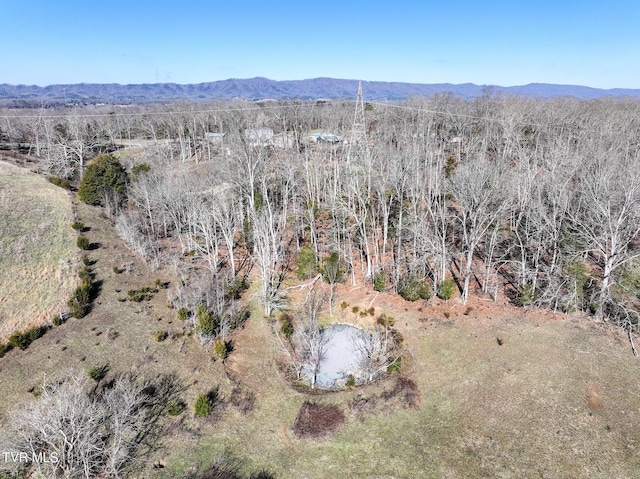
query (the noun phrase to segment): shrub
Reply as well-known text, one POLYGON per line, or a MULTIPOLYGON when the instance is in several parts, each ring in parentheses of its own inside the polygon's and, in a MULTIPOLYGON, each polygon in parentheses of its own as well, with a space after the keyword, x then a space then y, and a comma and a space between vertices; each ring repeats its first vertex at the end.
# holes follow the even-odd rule
POLYGON ((142 287, 136 290, 134 289, 128 291, 127 294, 130 301, 137 302, 141 302, 144 300, 148 301, 153 298, 153 294, 157 292, 157 289, 153 289, 147 286, 142 287))
POLYGON ((70 299, 67 304, 70 310, 70 316, 74 317, 79 319, 85 316, 87 311, 87 306, 80 303, 74 299, 70 299))
POLYGON ((131 171, 131 180, 135 182, 136 181, 143 175, 149 172, 151 169, 150 165, 146 163, 142 162, 136 164, 132 166, 131 171))
POLYGON ((446 164, 444 165, 445 175, 446 178, 450 178, 452 176, 456 169, 458 164, 458 160, 453 156, 449 156, 446 161, 446 164))
POLYGON ((95 365, 90 367, 87 371, 87 376, 93 380, 97 382, 101 381, 106 375, 108 371, 108 365, 96 366, 95 365))
POLYGON ((217 397, 217 390, 213 390, 205 394, 200 394, 196 399, 194 406, 194 412, 196 416, 203 417, 209 416, 213 411, 217 397))
POLYGON ((230 316, 230 323, 229 325, 231 329, 236 329, 249 319, 251 312, 249 307, 242 307, 244 308, 233 309, 230 316))
POLYGON ((346 301, 342 301, 340 304, 340 306, 342 309, 346 309, 349 305, 346 301))
POLYGON ((168 415, 174 417, 179 415, 186 409, 186 405, 183 401, 179 400, 171 403, 168 405, 166 411, 168 415))
POLYGON ((456 285, 454 281, 450 279, 446 279, 438 285, 438 297, 446 301, 452 299, 455 293, 456 289, 456 285))
POLYGON ((162 342, 166 340, 168 336, 168 332, 165 330, 156 330, 153 335, 154 339, 158 342, 162 342))
POLYGON ((77 287, 74 293, 73 298, 79 300, 77 301, 84 305, 88 305, 91 299, 91 282, 83 282, 81 286, 77 287))
POLYGON ((383 313, 376 320, 377 324, 378 324, 386 328, 387 327, 393 327, 395 323, 395 319, 394 318, 383 313))
POLYGON ((82 262, 84 266, 88 266, 91 265, 91 261, 89 257, 86 254, 82 256, 82 262))
POLYGON ((197 320, 196 331, 201 334, 207 336, 216 336, 220 322, 218 316, 214 315, 209 312, 204 304, 200 304, 198 308, 196 314, 197 320))
POLYGON ((432 293, 431 289, 428 283, 423 280, 418 279, 414 274, 408 274, 400 278, 397 289, 399 294, 406 300, 412 302, 420 299, 427 300, 431 297, 432 293))
POLYGON ((91 297, 91 284, 84 284, 81 286, 77 287, 67 305, 70 309, 70 315, 78 319, 84 317, 88 311, 91 297))
POLYGON ((536 297, 536 293, 534 285, 531 283, 527 283, 524 285, 520 285, 516 299, 516 303, 520 306, 526 306, 531 304, 535 301, 536 297))
POLYGON ((402 365, 402 358, 396 358, 388 365, 387 369, 387 373, 391 374, 392 373, 396 373, 400 372, 402 365))
POLYGON ((296 263, 296 274, 299 280, 310 279, 318 273, 318 264, 315 251, 311 245, 307 244, 300 249, 296 263))
POLYGON ((229 352, 229 349, 225 341, 220 338, 215 340, 213 347, 213 352, 216 357, 223 360, 226 358, 229 352))
POLYGON ((322 438, 330 435, 338 431, 345 422, 345 417, 344 413, 338 406, 332 405, 320 405, 306 400, 301 407, 294 423, 293 429, 294 433, 297 437, 316 438, 322 438))
POLYGON ((357 314, 359 311, 359 307, 357 306, 353 306, 352 309, 352 313, 357 314))
POLYGON ((385 276, 384 271, 380 271, 376 273, 375 273, 373 277, 373 288, 375 291, 382 292, 386 287, 386 280, 385 276))
POLYGON ((582 310, 584 299, 584 291, 589 279, 589 270, 585 263, 577 259, 569 262, 564 265, 564 272, 570 277, 571 287, 568 297, 567 311, 571 311, 577 308, 582 310))
POLYGON ((126 197, 126 191, 128 180, 128 175, 119 161, 114 157, 110 155, 103 155, 95 159, 90 163, 86 167, 78 188, 78 198, 85 203, 96 206, 104 206, 104 201, 105 197, 111 197, 118 205, 122 203, 126 197))
POLYGON ((0 342, 0 358, 2 357, 14 347, 13 344, 0 342))
POLYGON ((267 470, 259 470, 261 471, 251 473, 248 477, 248 479, 276 479, 276 475, 273 473, 267 470))
POLYGON ((12 334, 8 339, 8 344, 12 347, 18 348, 22 350, 26 349, 32 342, 41 337, 46 333, 49 328, 48 326, 36 326, 21 332, 17 331, 12 334))
POLYGON ((55 176, 48 176, 47 179, 49 182, 55 185, 65 189, 70 189, 71 185, 69 180, 60 178, 55 176))
POLYGON ((235 278, 232 282, 228 284, 225 293, 226 299, 235 300, 240 299, 243 292, 249 288, 249 284, 245 277, 240 278, 235 278))
POLYGON ((42 386, 40 385, 35 385, 37 386, 33 386, 27 391, 29 392, 34 396, 32 397, 38 398, 42 396, 42 391, 43 393, 42 386))
POLYGON ((75 231, 81 231, 84 229, 84 225, 82 221, 77 220, 73 222, 71 226, 75 231))
POLYGON ((294 333, 293 318, 288 313, 284 313, 280 316, 279 320, 281 324, 280 328, 280 332, 287 338, 291 338, 294 333))
POLYGON ((183 321, 187 320, 190 314, 189 310, 187 308, 183 307, 181 307, 177 312, 177 316, 179 320, 183 321))
POLYGON ((79 270, 78 275, 81 280, 82 284, 82 285, 86 285, 91 284, 91 275, 89 270, 86 266, 79 270))
POLYGON ((349 374, 347 377, 345 384, 345 387, 348 389, 355 387, 356 383, 356 382, 355 378, 353 374, 349 374))
POLYGON ((79 249, 84 250, 89 250, 90 248, 90 242, 88 238, 84 236, 79 236, 77 239, 76 244, 79 249))
POLYGON ((79 271, 78 275, 82 281, 81 286, 77 287, 67 304, 71 311, 70 315, 76 318, 81 318, 85 316, 88 311, 91 299, 92 287, 92 281, 91 274, 86 266, 79 271))
POLYGON ((164 282, 158 278, 154 281, 154 285, 155 289, 167 289, 169 285, 169 282, 164 282))

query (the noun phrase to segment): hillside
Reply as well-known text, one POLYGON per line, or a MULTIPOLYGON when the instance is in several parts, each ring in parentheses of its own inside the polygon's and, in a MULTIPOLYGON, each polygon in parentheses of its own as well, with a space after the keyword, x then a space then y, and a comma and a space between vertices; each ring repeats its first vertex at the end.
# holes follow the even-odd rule
POLYGON ((78 257, 75 242, 76 235, 71 228, 72 218, 71 203, 68 193, 27 170, 0 161, 0 339, 17 330, 48 321, 66 307, 66 302, 75 284, 74 269, 78 257))
MULTIPOLYGON (((123 85, 117 84, 88 84, 52 85, 44 86, 0 84, 0 102, 9 105, 13 102, 43 101, 71 103, 143 103, 181 99, 194 101, 201 100, 242 98, 251 100, 270 99, 354 99, 358 88, 358 80, 324 78, 287 81, 276 81, 265 78, 232 79, 194 84, 182 84, 168 83, 123 85)), ((629 96, 640 97, 640 90, 626 89, 612 89, 608 90, 572 85, 559 85, 534 83, 526 85, 505 87, 492 85, 458 84, 429 84, 394 82, 365 81, 363 88, 366 100, 399 100, 418 95, 429 97, 439 93, 448 93, 464 98, 476 98, 486 93, 529 97, 548 98, 558 97, 593 98, 629 96)))

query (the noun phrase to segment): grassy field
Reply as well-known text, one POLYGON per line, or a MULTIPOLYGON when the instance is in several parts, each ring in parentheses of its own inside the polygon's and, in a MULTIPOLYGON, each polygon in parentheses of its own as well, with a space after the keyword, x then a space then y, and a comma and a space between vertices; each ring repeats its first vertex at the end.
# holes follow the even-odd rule
MULTIPOLYGON (((513 309, 478 300, 467 306, 433 300, 424 308, 389 295, 343 286, 338 299, 363 308, 373 304, 377 311, 393 315, 412 357, 402 374, 416 383, 421 398, 416 408, 391 394, 397 377, 349 391, 312 395, 295 389, 286 382, 278 367, 280 357, 268 322, 259 314, 257 306, 245 327, 236 334, 234 350, 224 364, 202 349, 192 337, 181 336, 183 325, 167 306, 165 290, 161 290, 149 301, 138 303, 125 300, 128 290, 150 285, 156 280, 175 282, 169 271, 150 271, 126 250, 111 225, 95 208, 79 205, 79 218, 91 228, 87 235, 98 247, 88 253, 100 292, 91 311, 83 320, 72 319, 47 333, 25 351, 13 350, 0 360, 0 382, 4 401, 0 401, 0 423, 10 421, 14 408, 34 398, 29 390, 45 378, 55 377, 69 367, 83 375, 91 365, 109 365, 109 375, 130 370, 149 377, 174 371, 187 387, 184 396, 188 409, 178 417, 166 419, 167 435, 136 477, 176 478, 194 466, 204 467, 222 453, 246 460, 247 469, 267 468, 281 478, 554 478, 640 478, 640 363, 631 353, 625 337, 589 319, 513 309), (298 439, 292 429, 299 408, 306 399, 342 408, 347 422, 334 436, 322 440, 298 439), (218 386, 220 399, 211 418, 194 418, 194 397, 218 386), (171 333, 166 341, 156 342, 153 333, 161 328, 171 333)), ((348 313, 339 320, 354 321, 348 313)))
MULTIPOLYGON (((255 410, 245 417, 231 410, 215 423, 201 425, 201 437, 180 436, 165 448, 167 465, 177 458, 176 466, 202 462, 227 448, 277 472, 279 477, 314 478, 338 477, 399 478, 551 477, 556 478, 612 477, 623 478, 640 477, 640 433, 636 427, 640 418, 640 387, 636 380, 640 367, 623 343, 580 321, 532 319, 504 316, 492 319, 468 318, 445 321, 434 318, 417 326, 407 319, 406 330, 414 360, 404 374, 416 382, 422 398, 418 409, 410 408, 396 400, 384 401, 382 396, 393 387, 393 380, 350 391, 311 397, 320 403, 340 405, 347 414, 347 423, 335 437, 320 441, 298 440, 290 431, 299 407, 308 395, 295 392, 279 377, 268 339, 268 328, 257 321, 248 326, 239 342, 237 358, 230 358, 229 368, 245 378, 258 399, 255 410), (353 406, 357 399, 369 405, 364 411, 353 406)), ((162 477, 172 477, 179 468, 162 477)))
POLYGON ((76 234, 71 228, 72 219, 71 202, 67 192, 49 183, 45 178, 4 162, 0 162, 0 339, 16 330, 47 321, 64 307, 76 282, 73 269, 78 257, 75 242, 76 234))

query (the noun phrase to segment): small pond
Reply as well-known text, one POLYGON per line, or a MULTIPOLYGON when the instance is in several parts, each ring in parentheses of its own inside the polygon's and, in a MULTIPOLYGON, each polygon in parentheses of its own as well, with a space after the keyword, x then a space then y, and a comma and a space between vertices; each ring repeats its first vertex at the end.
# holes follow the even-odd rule
MULTIPOLYGON (((327 327, 322 331, 324 342, 324 353, 320 362, 318 372, 316 376, 316 387, 330 389, 343 386, 349 374, 358 377, 359 365, 364 357, 358 345, 368 340, 368 335, 362 330, 356 327, 344 324, 335 324, 327 327)), ((307 378, 310 379, 310 372, 306 372, 307 378)))

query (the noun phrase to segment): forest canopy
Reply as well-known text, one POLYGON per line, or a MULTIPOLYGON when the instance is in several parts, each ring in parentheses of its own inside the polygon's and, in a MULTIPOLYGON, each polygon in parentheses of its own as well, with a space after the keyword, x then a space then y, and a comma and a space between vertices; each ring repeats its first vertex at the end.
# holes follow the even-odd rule
POLYGON ((582 310, 610 319, 627 328, 637 328, 640 299, 640 101, 625 98, 582 101, 571 99, 538 100, 525 98, 484 96, 470 101, 441 95, 392 103, 357 103, 285 101, 276 103, 229 102, 132 107, 123 112, 110 107, 87 107, 86 112, 55 110, 4 112, 1 140, 6 147, 36 156, 49 173, 76 180, 84 167, 79 196, 91 204, 105 204, 105 192, 113 192, 111 202, 121 203, 128 194, 127 206, 113 211, 120 234, 145 260, 158 266, 186 253, 199 260, 200 272, 185 268, 185 289, 177 293, 179 304, 192 310, 206 294, 200 277, 214 275, 218 284, 230 283, 253 265, 266 315, 286 306, 287 298, 281 283, 290 275, 308 278, 319 272, 326 283, 327 265, 335 265, 346 282, 364 281, 381 290, 401 292, 409 282, 426 282, 435 295, 450 298, 452 280, 463 303, 472 295, 506 296, 515 304, 567 311, 582 310), (126 173, 112 156, 103 156, 84 166, 92 157, 120 149, 122 163, 137 179, 128 184, 126 173))

